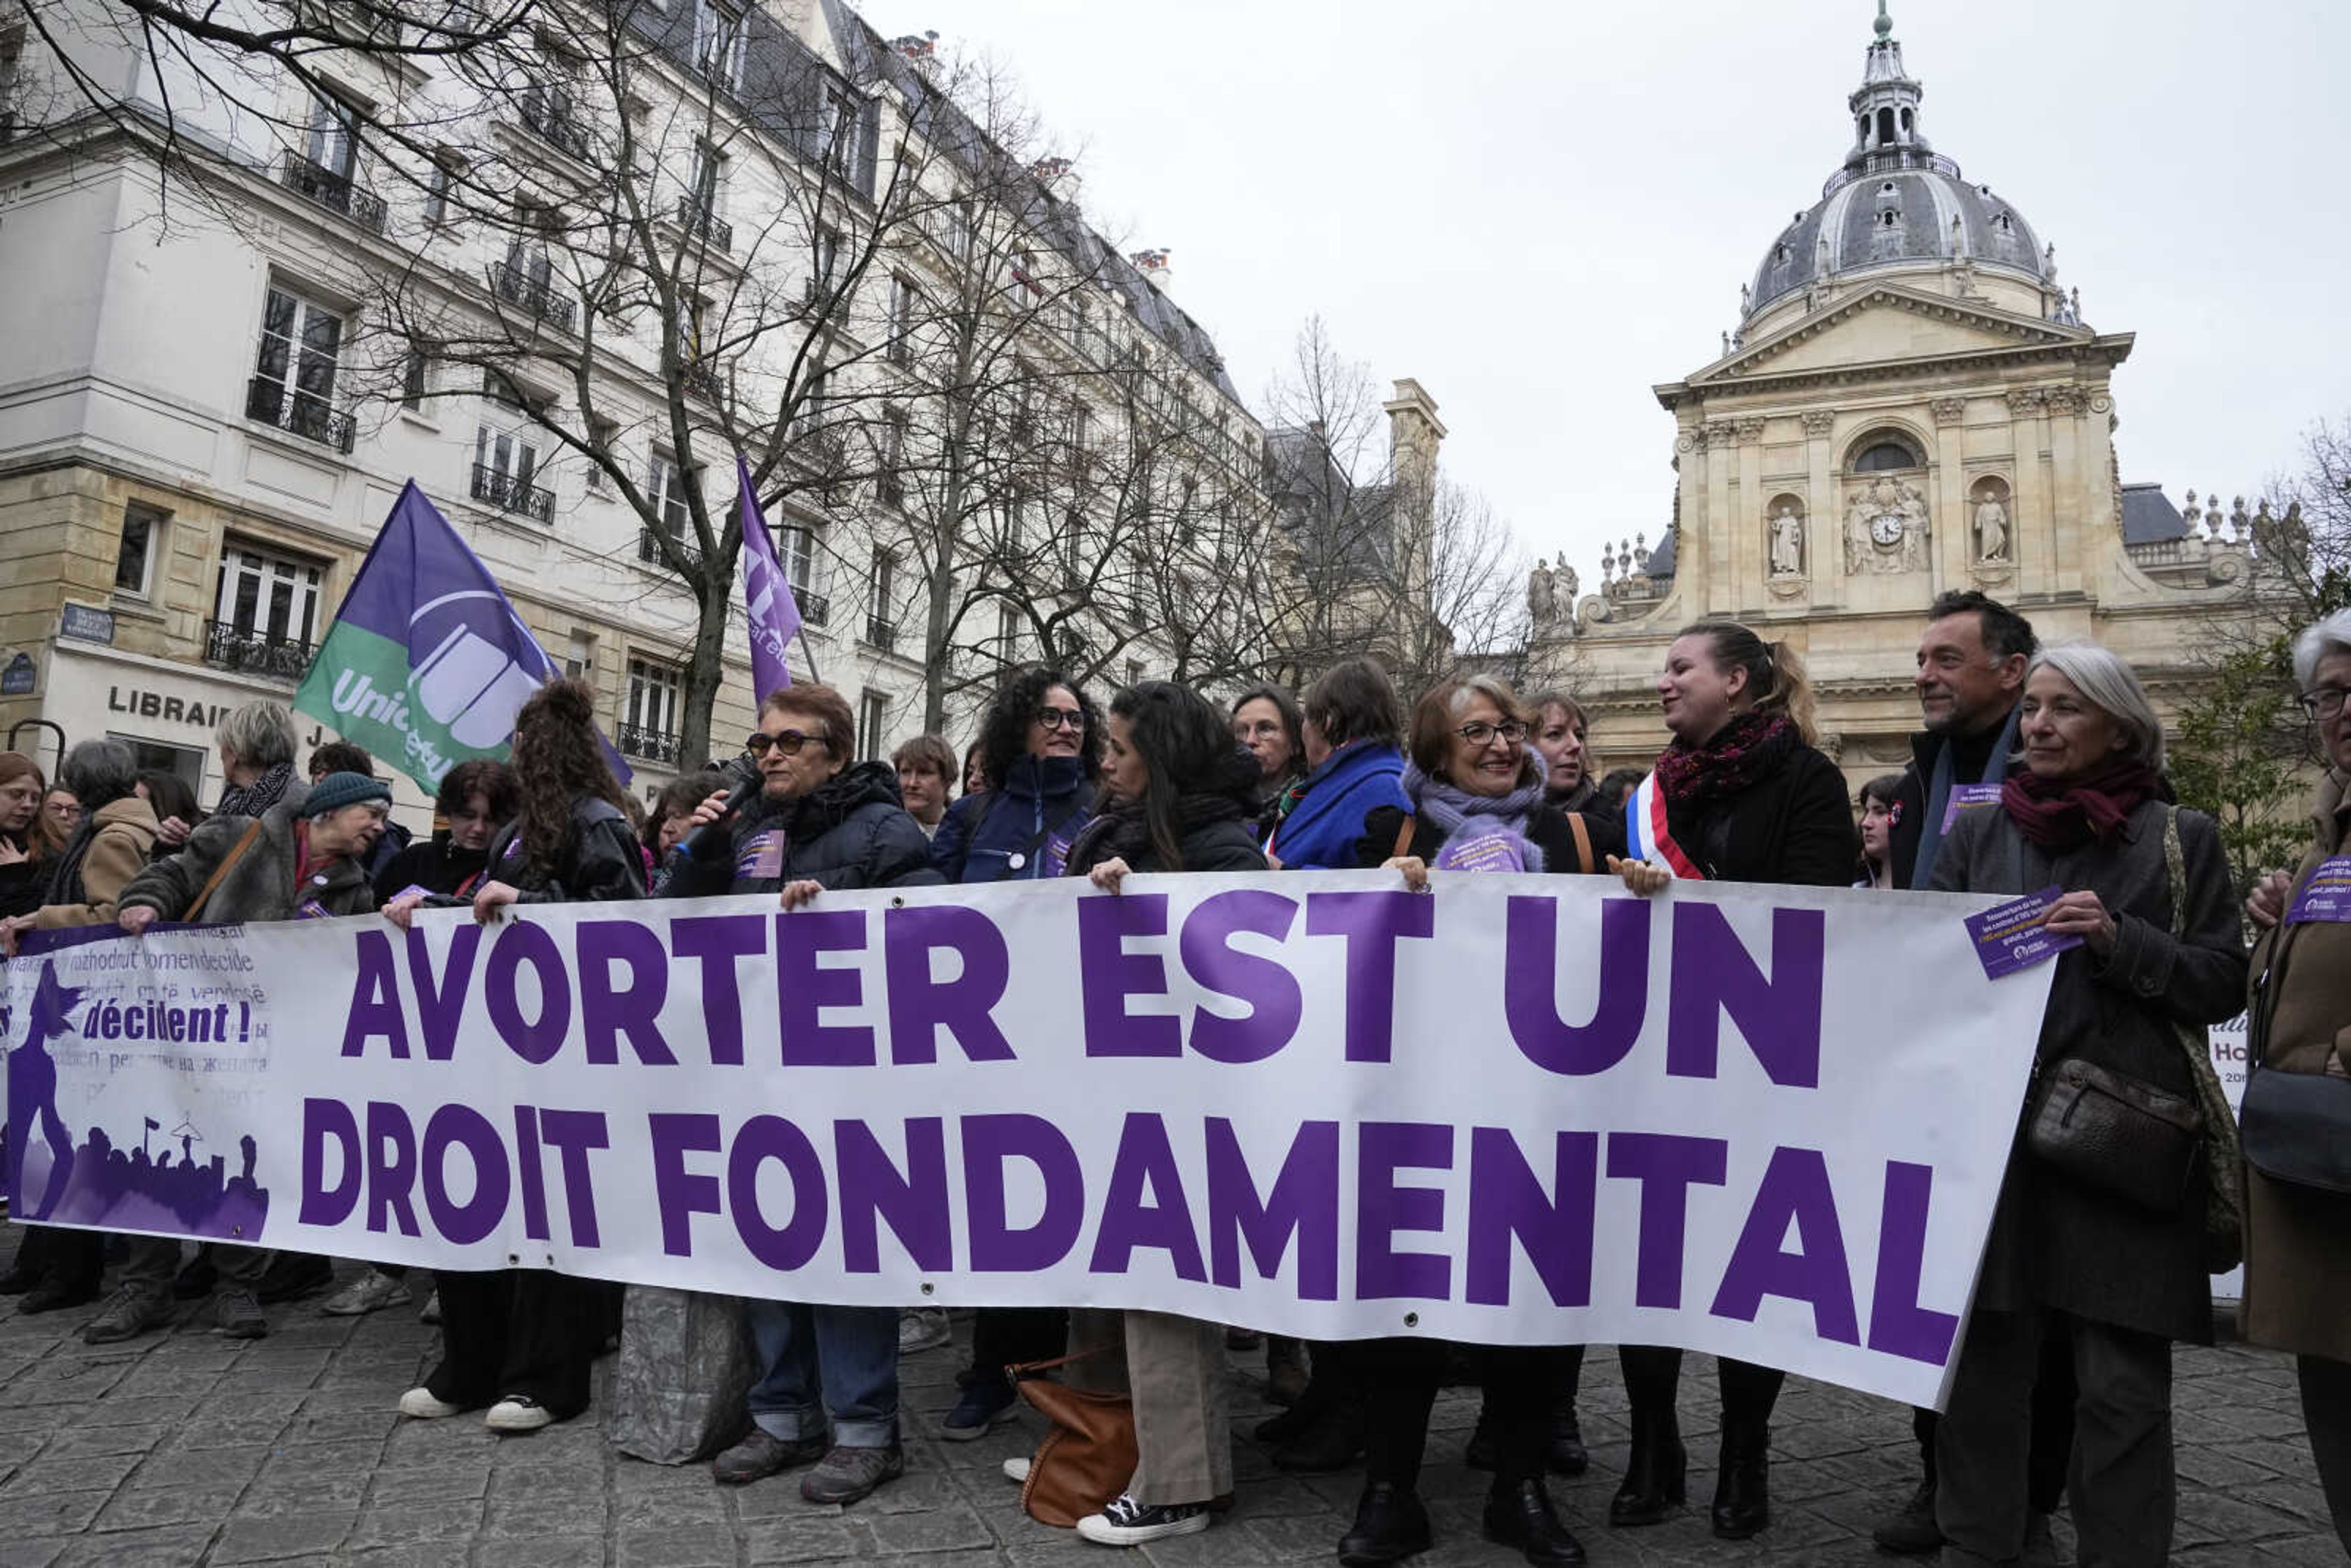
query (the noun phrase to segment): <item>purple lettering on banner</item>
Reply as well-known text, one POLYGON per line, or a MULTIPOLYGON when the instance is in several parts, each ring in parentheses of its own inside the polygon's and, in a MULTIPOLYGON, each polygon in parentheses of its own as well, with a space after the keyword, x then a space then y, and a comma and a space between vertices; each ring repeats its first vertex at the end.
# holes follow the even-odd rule
POLYGON ((587 1061, 598 1065, 616 1065, 620 1040, 625 1037, 642 1066, 676 1066, 678 1061, 661 1033, 657 1020, 667 996, 668 956, 656 932, 639 922, 624 920, 582 920, 576 928, 581 1023, 587 1061), (626 967, 630 977, 626 986, 613 986, 612 967, 616 962, 626 967))
POLYGON ((799 1126, 781 1117, 763 1113, 747 1119, 736 1134, 727 1158, 726 1196, 737 1233, 753 1257, 770 1269, 788 1273, 803 1268, 813 1259, 826 1231, 829 1208, 824 1171, 814 1146, 799 1126), (761 1208, 758 1195, 758 1166, 771 1159, 783 1166, 792 1193, 789 1221, 779 1228, 770 1225, 761 1208))
POLYGON ((1125 1002, 1131 995, 1164 996, 1168 989, 1164 960, 1155 954, 1127 954, 1123 944, 1128 936, 1165 936, 1168 928, 1168 898, 1163 894, 1124 894, 1080 897, 1076 909, 1079 940, 1079 976, 1085 1053, 1089 1057, 1176 1057, 1181 1054, 1180 1025, 1174 1016, 1129 1014, 1125 1002))
POLYGON ((1450 1260, 1442 1254, 1399 1252, 1393 1244, 1398 1232, 1435 1233, 1443 1231, 1445 1194, 1439 1188, 1399 1186, 1395 1178, 1402 1169, 1450 1169, 1455 1129, 1450 1124, 1366 1122, 1358 1126, 1356 1297, 1360 1300, 1410 1298, 1442 1301, 1450 1295, 1450 1260))
POLYGON ((1353 1062, 1385 1063, 1392 1060, 1395 977, 1397 942, 1404 939, 1428 939, 1434 933, 1434 900, 1425 895, 1400 892, 1318 892, 1308 895, 1306 929, 1309 936, 1337 936, 1345 939, 1344 1060, 1353 1062))
POLYGON ((837 911, 802 910, 775 916, 776 965, 779 1008, 779 1060, 784 1066, 873 1066, 876 1061, 874 1031, 867 1026, 829 1026, 820 1021, 824 1008, 854 1008, 862 1002, 862 979, 856 968, 822 966, 818 960, 822 953, 860 952, 866 947, 866 915, 862 910, 837 911))
POLYGON ((893 1063, 932 1063, 937 1060, 937 1030, 943 1025, 969 1061, 1011 1061, 1015 1052, 990 1013, 1009 987, 1009 952, 1000 930, 983 912, 954 905, 914 905, 886 911, 883 930, 891 1059, 893 1063), (933 955, 944 948, 957 955, 960 971, 946 981, 933 978, 933 955))
POLYGON ((1128 1271, 1136 1248, 1166 1250, 1177 1278, 1205 1283, 1207 1272, 1178 1169, 1163 1119, 1155 1113, 1130 1112, 1125 1118, 1102 1203, 1096 1243, 1088 1266, 1090 1273, 1122 1274, 1128 1271))
POLYGON ((402 1233, 413 1238, 421 1234, 411 1193, 417 1176, 417 1154, 413 1127, 404 1109, 395 1103, 370 1102, 366 1109, 367 1194, 365 1229, 377 1233, 386 1232, 388 1221, 395 1223, 402 1233))
POLYGON ((1858 1345, 1860 1334, 1848 1261, 1824 1156, 1814 1149, 1775 1147, 1709 1312, 1715 1316, 1753 1322, 1764 1294, 1811 1303, 1817 1337, 1858 1345), (1791 1253, 1782 1248, 1792 1221, 1800 1249, 1791 1253))
POLYGON ((842 1119, 834 1123, 835 1163, 845 1269, 852 1273, 876 1273, 880 1268, 877 1218, 883 1219, 917 1269, 944 1271, 953 1268, 952 1228, 942 1118, 924 1117, 905 1122, 906 1166, 903 1173, 865 1123, 842 1119))
MULTIPOLYGON (((1025 1113, 968 1115, 959 1121, 969 1225, 969 1269, 984 1272, 1028 1272, 1049 1269, 1066 1256, 1076 1243, 1087 1207, 1082 1168, 1074 1149, 1051 1122, 1025 1113), (1017 1230, 1008 1226, 1005 1165, 1017 1158, 1035 1166, 1041 1177, 1046 1204, 1035 1223, 1017 1230)), ((1080 900, 1080 909, 1117 900, 1080 900)))
POLYGON ((544 1143, 559 1151, 570 1239, 574 1246, 595 1247, 601 1244, 595 1210, 589 1152, 610 1147, 605 1117, 601 1112, 542 1109, 538 1118, 544 1143))
POLYGON ((692 1257, 691 1217, 697 1213, 717 1216, 724 1212, 719 1178, 685 1169, 685 1155, 690 1153, 716 1153, 723 1147, 720 1119, 716 1114, 654 1113, 648 1117, 655 1197, 664 1254, 673 1257, 692 1257))
POLYGON ((554 939, 545 925, 508 919, 493 943, 485 978, 488 1018, 512 1053, 533 1065, 544 1064, 559 1052, 570 1026, 571 1000, 567 974, 554 939), (517 983, 519 970, 527 965, 531 968, 539 996, 537 1017, 524 1019, 517 983))
POLYGON ((1185 920, 1178 944, 1184 969, 1197 985, 1249 1004, 1249 1015, 1237 1019, 1196 1008, 1188 1038, 1195 1052, 1218 1062, 1241 1063, 1263 1060, 1280 1051, 1294 1037, 1302 1015, 1302 996, 1297 977, 1277 959, 1231 947, 1229 938, 1237 933, 1251 932, 1280 942, 1287 939, 1300 911, 1296 901, 1264 890, 1244 889, 1213 894, 1199 903, 1185 920))
POLYGON ((400 1000, 389 932, 369 929, 356 935, 352 947, 357 971, 340 1055, 348 1058, 362 1057, 369 1040, 385 1040, 391 1058, 405 1061, 411 1055, 404 1012, 400 1000))
POLYGON ((1261 1201, 1230 1121, 1210 1116, 1205 1123, 1207 1175, 1207 1210, 1212 1279, 1219 1288, 1240 1287, 1240 1249, 1245 1241, 1259 1278, 1276 1279, 1293 1235, 1298 1242, 1297 1295, 1301 1300, 1336 1301, 1338 1293, 1339 1185, 1339 1123, 1315 1120, 1300 1125, 1269 1193, 1261 1201))
POLYGON ((551 1239, 536 1108, 528 1105, 517 1105, 514 1109, 517 1136, 516 1162, 522 1203, 525 1235, 529 1239, 543 1241, 551 1239))
POLYGON ((355 1209, 360 1193, 362 1166, 359 1129, 353 1113, 340 1101, 308 1097, 303 1101, 302 1173, 302 1197, 298 1218, 302 1225, 328 1227, 342 1224, 355 1209), (340 1178, 330 1187, 326 1181, 326 1154, 330 1142, 337 1146, 340 1178))
POLYGON ((488 1236, 503 1218, 511 1191, 507 1149, 496 1128, 478 1112, 464 1103, 448 1103, 436 1110, 427 1122, 423 1146, 423 1176, 426 1208, 439 1235, 452 1243, 467 1246, 488 1236), (472 1196, 463 1206, 452 1201, 444 1167, 451 1147, 463 1146, 473 1166, 472 1196))
POLYGON ((1732 929, 1720 906, 1701 903, 1674 904, 1667 1068, 1670 1076, 1712 1079, 1718 1075, 1722 1018, 1728 1012, 1771 1082, 1782 1087, 1818 1088, 1823 989, 1825 914, 1820 910, 1776 909, 1772 912, 1772 972, 1768 977, 1732 929))
POLYGON ((1514 1242, 1525 1250, 1554 1307, 1590 1305, 1599 1142, 1596 1133, 1561 1131, 1556 1134, 1550 1191, 1529 1165, 1515 1136, 1506 1128, 1480 1126, 1471 1131, 1466 1301, 1476 1305, 1510 1306, 1514 1242))
POLYGON ((452 1060, 484 928, 470 920, 454 930, 445 969, 436 985, 424 931, 413 927, 406 933, 406 954, 412 986, 416 999, 418 1026, 427 1060, 442 1062, 452 1060))
POLYGON ((1641 1185, 1635 1278, 1635 1303, 1643 1307, 1679 1310, 1681 1303, 1688 1190, 1693 1184, 1720 1186, 1726 1181, 1728 1144, 1725 1140, 1662 1134, 1614 1132, 1608 1138, 1607 1174, 1611 1178, 1637 1180, 1641 1185))
POLYGON ((1533 1064, 1562 1075, 1590 1075, 1607 1071, 1624 1061, 1636 1043, 1646 1020, 1652 918, 1650 901, 1634 896, 1604 900, 1599 909, 1598 986, 1593 1018, 1582 1026, 1564 1022, 1558 1011, 1557 977, 1562 967, 1557 897, 1512 896, 1507 900, 1503 993, 1506 1021, 1516 1047, 1533 1064))
POLYGON ((709 1061, 715 1065, 743 1066, 744 1059, 742 1005, 737 981, 737 961, 766 952, 766 917, 758 915, 737 915, 685 917, 673 920, 668 929, 671 949, 674 958, 693 958, 700 962, 700 991, 709 1061))
POLYGON ((1891 1160, 1886 1166, 1868 1342, 1870 1349, 1938 1366, 1947 1364, 1960 1325, 1958 1315, 1928 1310, 1918 1304, 1933 1176, 1931 1166, 1891 1160))

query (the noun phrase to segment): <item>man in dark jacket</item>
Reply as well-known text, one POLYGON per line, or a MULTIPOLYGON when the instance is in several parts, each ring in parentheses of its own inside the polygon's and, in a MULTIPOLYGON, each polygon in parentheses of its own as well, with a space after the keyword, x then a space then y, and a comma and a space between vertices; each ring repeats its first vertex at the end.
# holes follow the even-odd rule
POLYGON ((1995 800, 2015 745, 2015 723, 2027 666, 2039 643, 2029 621, 1979 591, 1947 591, 1933 601, 1918 650, 1917 683, 1925 728, 1912 738, 1913 758, 1896 797, 1897 816, 1889 839, 1893 882, 1897 887, 1928 887, 1947 817, 1995 800))
MULTIPOLYGON (((1913 757, 1896 796, 1896 819, 1888 838, 1892 883, 1904 888, 1928 888, 1946 829, 1968 810, 1996 804, 2016 742, 2017 716, 2028 664, 2039 643, 2029 621, 1978 591, 1953 591, 1933 601, 1918 650, 1917 683, 1925 728, 1912 737, 1913 757)), ((2047 1366, 2036 1391, 2032 1464, 2035 1544, 2047 1535, 2047 1517, 2060 1496, 2072 1438, 2070 1366, 2047 1366)), ((1936 1521, 1935 1412, 1921 1408, 1914 1413, 1914 1431, 1921 1446, 1923 1480, 1910 1501, 1878 1521, 1873 1538, 1885 1550, 1905 1553, 1930 1553, 1943 1544, 1936 1521)))

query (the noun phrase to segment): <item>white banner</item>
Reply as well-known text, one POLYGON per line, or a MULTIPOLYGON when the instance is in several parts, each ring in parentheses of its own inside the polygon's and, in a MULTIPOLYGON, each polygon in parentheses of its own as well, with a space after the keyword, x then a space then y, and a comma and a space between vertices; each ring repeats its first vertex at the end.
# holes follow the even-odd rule
POLYGON ((531 907, 486 930, 458 911, 424 916, 408 935, 374 917, 204 929, 37 947, 9 967, 9 1186, 17 1217, 459 1269, 522 1265, 756 1296, 876 1304, 1066 1303, 1143 1307, 1319 1339, 1417 1333, 1480 1343, 1667 1343, 1749 1359, 1918 1404, 1937 1404, 1976 1275, 2048 986, 2048 966, 1988 981, 1960 921, 1988 899, 1687 883, 1645 901, 1600 878, 1447 875, 1416 896, 1383 873, 1135 878, 1115 897, 1068 882, 836 895, 785 915, 767 898, 531 907))

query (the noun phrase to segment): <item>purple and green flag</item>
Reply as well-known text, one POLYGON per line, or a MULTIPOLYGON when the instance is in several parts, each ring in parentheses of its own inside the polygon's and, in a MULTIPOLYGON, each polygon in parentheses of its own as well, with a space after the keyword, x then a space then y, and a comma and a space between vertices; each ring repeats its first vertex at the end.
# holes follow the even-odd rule
MULTIPOLYGON (((430 793, 450 768, 468 759, 506 759, 516 712, 559 669, 529 632, 487 570, 412 479, 406 485, 353 581, 291 705, 395 766, 430 793)), ((607 754, 622 779, 629 776, 607 745, 607 754)))

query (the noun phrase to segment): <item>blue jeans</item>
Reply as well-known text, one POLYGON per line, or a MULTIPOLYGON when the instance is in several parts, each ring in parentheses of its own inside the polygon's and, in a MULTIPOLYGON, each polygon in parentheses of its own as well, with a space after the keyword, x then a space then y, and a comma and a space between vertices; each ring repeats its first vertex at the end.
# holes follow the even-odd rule
POLYGON ((763 1371, 748 1395, 748 1408, 756 1424, 770 1436, 788 1442, 824 1435, 829 1412, 834 1443, 852 1447, 888 1447, 897 1442, 899 1309, 838 1306, 755 1301, 744 1303, 745 1319, 763 1371))

